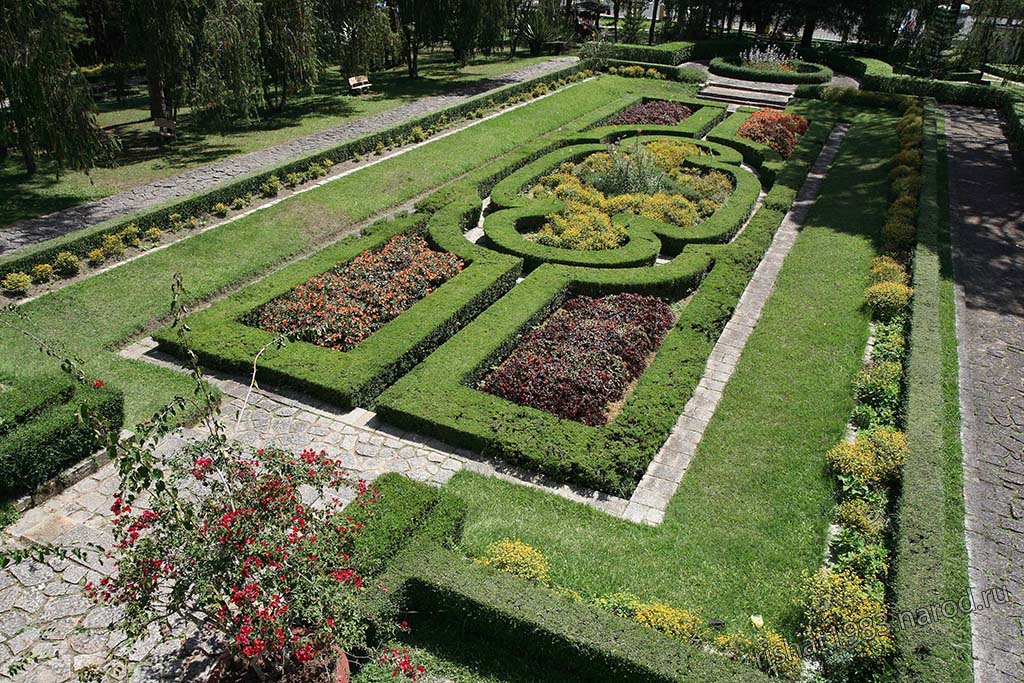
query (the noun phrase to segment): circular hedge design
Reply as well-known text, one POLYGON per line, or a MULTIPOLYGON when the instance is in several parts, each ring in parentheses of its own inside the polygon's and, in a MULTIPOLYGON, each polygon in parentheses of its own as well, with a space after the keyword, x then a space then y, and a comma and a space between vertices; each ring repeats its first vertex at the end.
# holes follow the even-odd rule
POLYGON ((817 84, 830 82, 833 76, 833 71, 826 66, 814 63, 796 60, 788 62, 795 68, 789 71, 779 70, 769 70, 745 66, 741 62, 740 57, 719 57, 711 60, 709 70, 712 74, 742 80, 789 84, 817 84))

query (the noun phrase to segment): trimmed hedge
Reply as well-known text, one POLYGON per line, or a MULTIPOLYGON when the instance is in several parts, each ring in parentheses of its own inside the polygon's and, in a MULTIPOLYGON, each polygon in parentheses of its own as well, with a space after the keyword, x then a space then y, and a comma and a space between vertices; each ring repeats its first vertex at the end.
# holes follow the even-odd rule
POLYGON ((97 388, 74 385, 71 392, 63 389, 44 406, 37 405, 32 416, 0 436, 0 494, 10 494, 28 492, 61 473, 64 469, 93 454, 98 444, 90 425, 83 422, 80 417, 83 407, 109 422, 113 428, 119 430, 124 421, 122 392, 107 387, 97 388))
POLYGON ((529 653, 531 664, 569 672, 573 681, 628 682, 729 681, 733 683, 766 683, 772 679, 755 669, 698 649, 617 616, 537 587, 526 580, 471 563, 454 553, 424 545, 413 546, 403 554, 394 573, 403 576, 401 594, 415 629, 417 619, 445 624, 470 637, 503 642, 510 652, 529 653))
MULTIPOLYGON (((938 232, 939 212, 945 208, 938 205, 936 120, 938 113, 934 103, 926 103, 923 172, 925 183, 922 191, 917 227, 918 242, 914 256, 914 292, 907 372, 908 399, 906 409, 908 449, 899 504, 896 571, 894 586, 896 615, 915 615, 949 598, 945 588, 945 512, 943 422, 945 406, 942 391, 942 356, 939 290, 941 281, 938 232)), ((919 683, 937 683, 950 680, 947 665, 955 649, 949 623, 943 619, 918 622, 909 617, 896 623, 897 666, 903 680, 919 683)))
MULTIPOLYGON (((384 243, 397 234, 422 227, 425 216, 415 215, 407 218, 378 224, 365 237, 345 240, 245 288, 213 306, 188 317, 190 344, 202 364, 238 373, 250 373, 254 357, 266 347, 257 364, 261 376, 277 385, 298 388, 343 407, 370 406, 381 391, 432 352, 436 347, 514 286, 522 265, 517 259, 487 251, 465 258, 468 267, 350 350, 344 352, 301 341, 291 342, 282 347, 272 344, 278 335, 239 322, 246 313, 287 292, 305 281, 384 243)), ((175 330, 167 326, 153 335, 162 349, 179 356, 185 354, 175 330)))
POLYGON ((75 392, 75 383, 66 375, 44 375, 0 381, 0 437, 20 425, 32 419, 55 403, 67 403, 75 392))
POLYGON ((690 59, 694 48, 694 42, 680 41, 651 46, 620 43, 609 43, 605 47, 611 60, 626 62, 676 66, 690 59))
POLYGON ((302 172, 311 165, 328 159, 336 163, 374 152, 379 142, 385 144, 410 136, 414 128, 426 129, 444 125, 448 121, 463 117, 480 107, 502 103, 514 97, 531 91, 540 84, 549 84, 572 77, 586 69, 586 64, 578 63, 549 74, 494 90, 442 110, 321 151, 294 159, 274 167, 245 175, 183 199, 177 199, 126 217, 113 219, 0 257, 0 279, 12 272, 30 272, 35 265, 53 262, 58 252, 68 251, 84 259, 89 251, 101 247, 104 235, 115 234, 133 222, 143 232, 152 227, 163 229, 169 224, 169 215, 177 213, 185 219, 206 216, 218 202, 229 205, 237 197, 259 194, 261 185, 272 176, 282 178, 293 172, 302 172))
POLYGON ((610 59, 605 61, 609 70, 613 68, 620 70, 624 68, 637 67, 642 68, 645 72, 652 69, 667 79, 683 83, 702 84, 707 81, 707 75, 700 69, 684 66, 672 66, 664 64, 638 61, 631 61, 616 59, 610 59))
POLYGON ((795 61, 796 70, 792 71, 758 69, 742 65, 737 57, 715 57, 709 64, 710 73, 725 77, 751 81, 787 84, 817 84, 829 82, 833 76, 832 70, 826 66, 802 61, 795 61))

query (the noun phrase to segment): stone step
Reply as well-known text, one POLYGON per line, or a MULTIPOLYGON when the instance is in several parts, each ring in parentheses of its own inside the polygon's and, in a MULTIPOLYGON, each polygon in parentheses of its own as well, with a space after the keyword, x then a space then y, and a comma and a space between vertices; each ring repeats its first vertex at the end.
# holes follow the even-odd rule
POLYGON ((749 81, 727 78, 719 76, 711 75, 706 85, 709 87, 720 87, 724 88, 788 96, 795 94, 796 89, 795 85, 760 82, 749 81))
POLYGON ((784 109, 789 101, 790 97, 786 95, 779 95, 726 88, 709 86, 704 88, 697 94, 697 98, 762 108, 766 107, 778 109, 784 109))

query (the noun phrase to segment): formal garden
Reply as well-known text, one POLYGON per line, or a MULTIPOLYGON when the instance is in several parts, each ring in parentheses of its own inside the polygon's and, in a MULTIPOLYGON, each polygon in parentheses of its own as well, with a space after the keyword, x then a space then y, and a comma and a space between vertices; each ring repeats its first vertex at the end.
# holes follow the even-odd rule
MULTIPOLYGON (((557 681, 967 682, 975 679, 970 609, 936 618, 935 607, 973 595, 968 573, 951 245, 947 105, 971 105, 1001 112, 1011 142, 1024 143, 1024 94, 1014 88, 898 72, 875 51, 844 46, 741 38, 583 44, 570 62, 208 187, 0 255, 0 515, 7 529, 0 550, 0 627, 5 676, 15 680, 145 680, 519 683, 557 681), (739 81, 797 86, 783 108, 744 106, 699 97, 709 74, 739 81), (860 88, 830 86, 838 75, 857 79, 860 88)), ((454 81, 387 85, 382 96, 340 114, 313 103, 292 132, 235 131, 229 144, 251 149, 551 58, 468 60, 454 81)), ((17 195, 0 224, 79 201, 31 190, 20 179, 0 194, 17 195)), ((138 162, 125 170, 133 184, 156 170, 138 162)), ((200 126, 186 144, 200 150, 213 134, 200 126)), ((123 187, 101 173, 99 195, 123 187)), ((563 50, 556 33, 535 52, 563 50)))

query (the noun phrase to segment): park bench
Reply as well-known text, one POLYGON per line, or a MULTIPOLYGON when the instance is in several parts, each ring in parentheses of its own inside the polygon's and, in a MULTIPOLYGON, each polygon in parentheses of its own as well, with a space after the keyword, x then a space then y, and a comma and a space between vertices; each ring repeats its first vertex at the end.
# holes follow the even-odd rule
POLYGON ((348 84, 351 92, 354 92, 360 94, 367 92, 371 89, 372 85, 367 76, 365 75, 359 75, 348 78, 348 84))
POLYGON ((176 124, 173 120, 162 118, 154 118, 154 125, 158 128, 158 132, 161 137, 167 139, 172 139, 176 137, 176 124))

